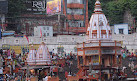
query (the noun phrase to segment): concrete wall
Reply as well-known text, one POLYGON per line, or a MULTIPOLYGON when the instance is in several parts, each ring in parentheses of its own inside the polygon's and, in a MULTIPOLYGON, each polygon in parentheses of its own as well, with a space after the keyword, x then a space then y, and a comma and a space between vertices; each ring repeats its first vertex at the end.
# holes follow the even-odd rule
MULTIPOLYGON (((63 46, 64 47, 64 51, 67 51, 65 52, 70 53, 71 51, 76 53, 74 49, 76 47, 77 43, 81 43, 85 41, 86 39, 86 37, 84 36, 80 36, 64 35, 60 35, 56 37, 42 37, 44 38, 36 37, 29 37, 29 44, 26 38, 24 37, 25 38, 18 37, 14 38, 16 37, 3 37, 0 41, 0 47, 2 47, 2 44, 6 44, 14 46, 16 45, 17 46, 22 46, 30 44, 40 44, 42 41, 43 40, 47 45, 49 49, 49 51, 52 51, 54 48, 54 52, 57 53, 57 47, 63 46)), ((114 34, 112 36, 113 39, 112 40, 122 41, 123 47, 125 47, 125 45, 130 52, 134 51, 132 52, 135 52, 137 49, 137 33, 132 34, 124 35, 116 34, 118 35, 114 34)))
POLYGON ((13 46, 22 46, 30 44, 34 43, 32 44, 39 44, 43 41, 47 44, 49 51, 52 51, 54 48, 54 52, 57 53, 57 47, 61 47, 60 46, 64 47, 64 51, 67 53, 70 53, 72 51, 73 53, 77 53, 76 52, 74 48, 76 47, 77 43, 83 43, 81 42, 85 41, 85 37, 83 36, 77 36, 63 35, 59 35, 61 36, 53 37, 42 37, 44 38, 36 37, 28 37, 29 39, 29 44, 26 38, 25 37, 21 38, 22 37, 15 37, 17 38, 13 37, 3 37, 2 40, 0 40, 1 43, 0 46, 2 46, 2 44, 7 44, 13 46))
POLYGON ((135 33, 133 34, 124 35, 116 34, 118 35, 114 34, 112 36, 113 40, 122 41, 123 45, 124 48, 126 45, 127 49, 129 49, 130 52, 136 52, 137 48, 137 33, 135 33))

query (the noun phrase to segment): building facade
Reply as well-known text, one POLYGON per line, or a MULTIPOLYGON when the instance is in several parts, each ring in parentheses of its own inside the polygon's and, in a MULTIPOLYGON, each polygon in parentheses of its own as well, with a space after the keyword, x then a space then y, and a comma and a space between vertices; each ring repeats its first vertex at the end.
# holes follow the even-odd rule
POLYGON ((87 28, 85 27, 88 27, 88 0, 63 0, 64 9, 63 10, 63 15, 64 13, 67 19, 66 26, 66 30, 69 32, 67 33, 71 32, 69 33, 74 32, 76 34, 81 33, 85 33, 87 28))

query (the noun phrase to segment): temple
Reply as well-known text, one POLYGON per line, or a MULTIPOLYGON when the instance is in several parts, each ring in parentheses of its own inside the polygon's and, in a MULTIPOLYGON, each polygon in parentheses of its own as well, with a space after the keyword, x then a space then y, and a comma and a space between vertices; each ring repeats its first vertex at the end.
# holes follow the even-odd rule
POLYGON ((29 52, 27 60, 28 65, 50 65, 51 61, 50 59, 50 55, 47 47, 44 42, 42 42, 37 51, 33 48, 33 44, 29 52))
POLYGON ((108 22, 106 17, 102 11, 101 4, 99 0, 97 0, 95 4, 95 8, 94 13, 93 13, 89 22, 89 27, 87 29, 87 40, 84 42, 77 45, 77 59, 79 71, 77 74, 79 76, 79 80, 83 81, 83 79, 84 79, 88 80, 86 81, 95 80, 99 81, 98 80, 103 78, 104 76, 105 80, 109 80, 112 76, 116 72, 119 67, 120 69, 122 64, 121 57, 121 42, 115 41, 112 40, 111 30, 110 29, 109 22, 108 22))
POLYGON ((34 49, 33 45, 32 44, 28 55, 28 56, 26 60, 27 60, 27 66, 22 68, 23 70, 24 68, 27 72, 27 74, 28 76, 32 76, 33 77, 29 77, 30 81, 40 81, 38 80, 47 81, 59 81, 59 78, 56 71, 55 73, 54 70, 55 68, 56 70, 57 66, 55 66, 51 63, 50 54, 46 45, 44 42, 42 42, 38 49, 39 50, 34 49))
POLYGON ((110 40, 112 38, 111 33, 110 27, 106 17, 104 14, 103 12, 102 14, 101 3, 98 1, 96 1, 95 5, 95 9, 94 12, 96 13, 93 13, 89 22, 89 26, 87 30, 88 36, 88 41, 93 40, 102 40, 106 39, 110 40))

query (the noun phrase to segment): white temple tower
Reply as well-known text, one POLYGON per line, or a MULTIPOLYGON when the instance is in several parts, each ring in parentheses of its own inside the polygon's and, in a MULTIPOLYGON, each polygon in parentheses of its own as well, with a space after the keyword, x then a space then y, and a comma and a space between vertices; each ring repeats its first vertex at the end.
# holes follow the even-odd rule
POLYGON ((32 47, 30 50, 29 55, 28 53, 27 61, 28 65, 49 65, 51 62, 50 58, 50 54, 46 45, 44 42, 42 42, 37 51, 32 47))
POLYGON ((111 37, 111 32, 109 24, 106 18, 106 17, 102 11, 101 4, 98 0, 97 0, 95 4, 95 8, 94 12, 96 13, 93 13, 89 22, 89 26, 87 30, 88 34, 88 40, 99 40, 104 39, 102 40, 107 39, 111 39, 112 35, 111 37))

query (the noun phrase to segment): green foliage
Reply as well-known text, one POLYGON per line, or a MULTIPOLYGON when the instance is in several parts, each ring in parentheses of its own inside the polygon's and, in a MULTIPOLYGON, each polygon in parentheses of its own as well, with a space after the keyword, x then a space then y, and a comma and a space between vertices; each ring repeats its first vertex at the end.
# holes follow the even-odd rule
MULTIPOLYGON (((133 17, 135 17, 136 21, 137 19, 137 0, 100 0, 101 4, 102 4, 102 8, 104 13, 107 17, 111 25, 116 24, 123 23, 123 17, 126 10, 130 10, 133 17)), ((92 15, 90 14, 94 12, 91 12, 91 10, 94 11, 94 9, 93 9, 95 5, 94 6, 95 1, 93 1, 89 0, 89 15, 92 15)))
POLYGON ((13 17, 13 18, 18 16, 22 13, 20 12, 25 9, 25 8, 24 4, 23 4, 25 0, 8 0, 8 17, 13 17))
POLYGON ((94 10, 95 2, 95 0, 88 0, 88 17, 90 18, 94 10))
POLYGON ((131 5, 129 5, 131 13, 135 18, 137 21, 137 0, 130 0, 129 4, 131 5))

